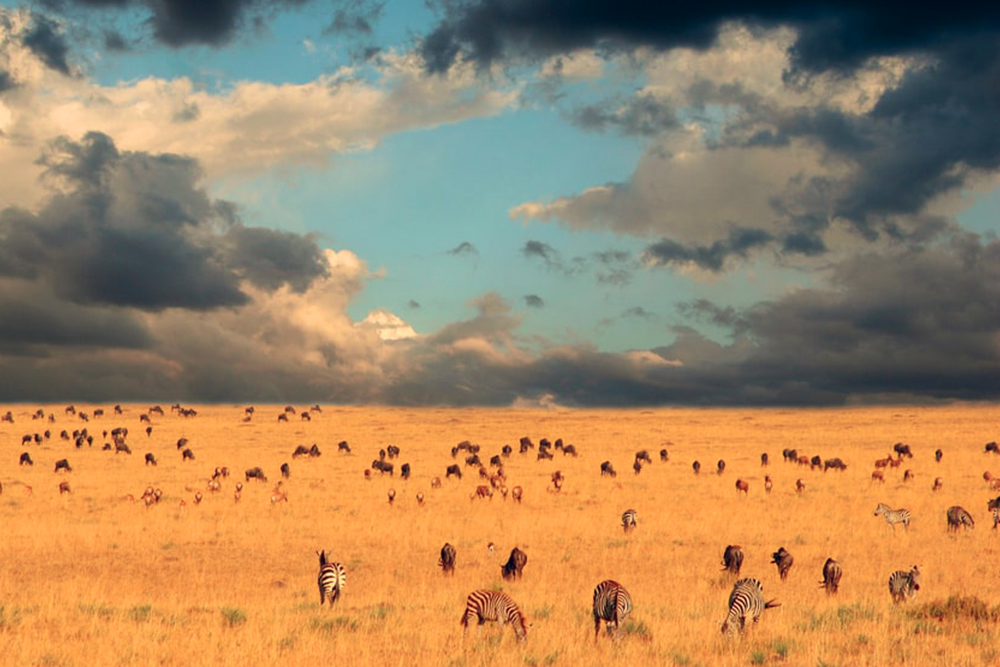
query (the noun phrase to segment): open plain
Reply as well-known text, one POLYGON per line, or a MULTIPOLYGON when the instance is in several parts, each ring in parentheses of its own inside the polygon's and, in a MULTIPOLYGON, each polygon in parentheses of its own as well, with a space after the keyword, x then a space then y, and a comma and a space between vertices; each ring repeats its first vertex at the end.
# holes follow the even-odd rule
POLYGON ((149 416, 149 405, 75 405, 75 415, 63 405, 0 406, 14 421, 0 424, 0 522, 0 663, 12 665, 574 665, 994 665, 999 662, 1000 540, 986 502, 999 494, 983 477, 987 470, 1000 474, 1000 456, 983 451, 997 436, 1000 409, 993 406, 765 409, 564 410, 300 407, 279 422, 285 406, 259 405, 248 422, 242 405, 192 406, 198 414, 184 418, 168 407, 149 416), (734 577, 722 571, 722 552, 728 544, 741 544, 746 556, 741 575, 760 579, 766 597, 781 602, 737 640, 720 633, 734 577), (491 623, 461 632, 466 595, 476 588, 502 588, 518 603, 531 624, 526 643, 516 642, 511 627, 491 623), (631 592, 635 607, 618 640, 594 636, 590 597, 596 583, 611 577, 631 592), (515 451, 503 460, 507 487, 522 486, 523 500, 475 497, 476 486, 489 483, 451 449, 464 440, 478 445, 484 465, 508 443, 515 451), (316 580, 321 548, 347 569, 347 584, 336 606, 321 606, 316 580), (893 605, 886 583, 891 572, 917 564, 923 569, 922 587, 913 601, 893 605), (782 460, 788 447, 810 457, 842 458, 847 469, 824 471, 782 460), (914 456, 884 470, 884 483, 871 480, 875 460, 888 457, 897 441, 911 445, 914 456), (823 563, 830 556, 844 566, 839 594, 828 596, 819 585, 823 563), (515 545, 529 556, 521 581, 503 581, 500 566, 515 545), (977 523, 970 531, 948 532, 944 513, 953 504, 967 508, 977 523), (393 475, 363 473, 389 444, 400 448, 393 475), (542 438, 574 445, 580 454, 538 460, 537 445, 542 438), (913 514, 908 531, 873 514, 880 501, 913 514), (783 546, 795 557, 787 580, 781 581, 770 557, 783 546), (130 454, 103 449, 114 427, 127 427, 130 454), (455 575, 443 576, 437 557, 445 541, 457 550, 455 575), (638 512, 636 529, 625 534, 620 515, 630 507, 638 512), (280 489, 288 500, 272 502, 283 462, 291 468, 280 489), (214 493, 207 485, 216 467, 231 470, 214 493), (296 447, 315 444, 322 455, 291 457, 296 447), (634 473, 635 452, 646 449, 653 460, 634 473), (76 447, 71 431, 85 428, 94 440, 76 447), (246 480, 245 469, 262 467, 269 481, 246 480), (141 496, 149 485, 163 492, 148 508, 141 496), (537 446, 522 455, 517 444, 525 435, 537 446), (462 480, 444 478, 453 463, 463 471, 462 480), (618 471, 615 478, 599 474, 605 460, 618 471), (55 461, 66 458, 73 470, 54 472, 55 461), (559 469, 566 480, 557 491, 550 478, 559 469), (18 465, 21 452, 28 452, 35 465, 18 465), (408 481, 399 476, 403 462, 413 469, 408 481), (736 479, 747 481, 747 494, 736 491, 736 479), (764 475, 772 477, 773 491, 765 493, 764 475))

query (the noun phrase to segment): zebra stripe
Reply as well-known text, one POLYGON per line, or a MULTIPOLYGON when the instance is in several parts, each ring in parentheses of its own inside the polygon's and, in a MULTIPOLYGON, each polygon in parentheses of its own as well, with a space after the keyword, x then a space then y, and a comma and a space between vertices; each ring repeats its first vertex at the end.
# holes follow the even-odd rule
POLYGON ((908 509, 892 509, 883 503, 879 503, 874 514, 876 516, 883 515, 888 524, 894 529, 896 523, 903 523, 904 529, 908 530, 908 526, 910 521, 911 515, 908 509))
POLYGON ((328 599, 332 607, 338 601, 341 593, 346 583, 346 572, 344 568, 340 563, 328 562, 325 551, 319 551, 320 568, 318 578, 318 584, 320 595, 320 601, 321 607, 328 599))
POLYGON ((636 527, 637 523, 637 512, 633 509, 627 509, 622 515, 621 520, 624 531, 626 534, 636 527))
POLYGON ((608 634, 617 638, 622 625, 630 614, 633 606, 631 596, 622 585, 612 580, 606 580, 597 585, 594 591, 593 602, 593 614, 595 625, 595 641, 599 633, 601 620, 605 621, 608 634))
POLYGON ((904 601, 912 599, 920 588, 920 582, 921 572, 918 566, 914 565, 909 571, 897 570, 891 574, 888 581, 889 591, 895 604, 904 601))
POLYGON ((471 592, 467 599, 466 608, 461 621, 464 630, 467 630, 470 620, 476 620, 478 625, 482 625, 487 621, 499 621, 503 624, 511 624, 518 641, 525 641, 527 634, 526 619, 516 603, 505 592, 481 589, 471 592))
POLYGON ((722 633, 733 637, 744 630, 748 617, 755 625, 765 609, 781 605, 773 600, 765 602, 763 595, 762 586, 758 579, 750 578, 744 578, 736 582, 729 597, 727 617, 722 626, 722 633))
POLYGON ((948 531, 956 531, 963 526, 967 529, 974 527, 974 521, 970 513, 960 506, 952 506, 946 511, 948 531))

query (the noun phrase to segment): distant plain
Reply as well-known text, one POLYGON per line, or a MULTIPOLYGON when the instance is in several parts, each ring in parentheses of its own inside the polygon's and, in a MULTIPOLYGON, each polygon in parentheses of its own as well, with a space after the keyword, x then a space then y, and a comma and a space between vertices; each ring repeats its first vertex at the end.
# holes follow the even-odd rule
POLYGON ((305 422, 306 405, 279 423, 284 405, 259 405, 248 422, 242 405, 190 406, 198 415, 181 418, 164 403, 145 433, 148 405, 124 405, 120 416, 107 405, 74 405, 89 422, 57 405, 8 405, 15 423, 0 423, 0 522, 0 663, 14 665, 608 665, 993 665, 1000 661, 999 537, 985 503, 997 494, 982 477, 986 470, 1000 475, 1000 456, 984 453, 984 444, 998 439, 1000 408, 993 406, 761 409, 550 410, 338 407, 324 405, 305 422), (720 570, 725 545, 741 544, 746 554, 742 575, 761 579, 766 596, 782 603, 736 642, 719 633, 733 578, 720 570), (459 623, 470 590, 495 587, 509 592, 531 622, 527 643, 517 644, 510 628, 491 624, 462 633, 459 623), (504 462, 508 487, 523 486, 524 501, 470 499, 483 479, 450 450, 462 440, 480 445, 484 464, 507 443, 515 450, 504 462), (630 590, 636 607, 619 641, 594 636, 590 597, 596 583, 613 578, 630 590), (337 607, 321 607, 316 578, 320 548, 347 568, 347 585, 337 607), (892 605, 886 583, 892 570, 923 567, 923 588, 910 603, 892 605), (537 461, 537 449, 518 454, 520 437, 573 443, 580 455, 537 461), (848 470, 823 472, 781 460, 783 448, 846 461, 848 470), (875 460, 889 455, 895 442, 909 443, 915 456, 886 471, 884 484, 870 480, 875 460), (502 581, 499 566, 515 545, 529 555, 521 582, 502 581), (839 595, 827 596, 818 584, 827 556, 842 562, 844 574, 839 595), (952 534, 946 530, 945 513, 950 505, 963 505, 977 521, 972 532, 952 534), (400 447, 395 476, 362 474, 390 443, 400 447), (912 511, 909 531, 872 515, 878 502, 912 511), (131 455, 102 450, 105 430, 126 426, 131 455), (783 545, 796 559, 787 581, 781 582, 769 555, 783 545), (445 578, 436 564, 445 541, 457 547, 456 575, 445 578), (58 433, 86 427, 94 443, 78 449, 58 433), (292 469, 283 486, 289 502, 270 502, 282 462, 292 469), (139 497, 149 485, 163 490, 162 501, 147 510, 139 497), (638 511, 638 528, 625 536, 619 518, 630 507, 638 511), (217 494, 206 489, 217 465, 231 470, 217 494), (296 446, 316 443, 322 456, 291 458, 296 446), (634 454, 645 448, 654 462, 633 473, 634 454), (269 482, 245 481, 244 470, 264 468, 269 482), (22 437, 49 429, 51 438, 22 446, 22 437), (176 443, 185 437, 196 459, 184 462, 176 443), (445 479, 445 468, 459 463, 463 479, 445 479), (53 472, 56 459, 68 458, 73 472, 53 472), (599 475, 605 459, 618 470, 615 479, 599 475), (560 492, 550 482, 556 469, 566 477, 560 492), (17 465, 22 451, 30 452, 34 466, 17 465), (750 483, 746 496, 734 488, 738 477, 750 483), (410 480, 399 479, 400 464, 410 463, 410 480), (239 504, 233 500, 236 482, 245 484, 239 504), (775 482, 772 494, 764 492, 765 473, 775 482), (159 460, 156 467, 143 464, 148 451, 159 460), (31 419, 39 408, 55 420, 31 419), (72 492, 59 494, 59 481, 68 481, 72 492))

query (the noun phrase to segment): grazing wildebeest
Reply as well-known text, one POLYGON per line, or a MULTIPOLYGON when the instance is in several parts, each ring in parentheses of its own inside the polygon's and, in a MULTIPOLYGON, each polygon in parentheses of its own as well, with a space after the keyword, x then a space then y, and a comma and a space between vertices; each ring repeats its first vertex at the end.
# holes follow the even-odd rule
POLYGON ((814 455, 810 460, 810 465, 811 469, 821 468, 823 464, 822 458, 818 455, 814 455))
POLYGON ((61 496, 64 493, 71 493, 70 485, 69 485, 68 481, 61 481, 58 486, 59 492, 61 496))
POLYGON ((382 474, 388 473, 392 477, 394 474, 394 465, 386 461, 380 460, 374 460, 371 467, 377 470, 382 474))
POLYGON ((525 436, 520 438, 519 443, 519 450, 521 454, 526 453, 530 449, 534 448, 534 445, 529 437, 525 436))
POLYGON ((720 459, 717 464, 717 474, 721 475, 724 472, 726 465, 724 460, 720 459))
POLYGON ((792 567, 794 560, 791 554, 782 546, 780 549, 772 554, 772 561, 777 567, 781 580, 785 580, 791 567, 792 567))
POLYGON ((347 441, 342 441, 338 443, 338 451, 342 451, 347 453, 351 453, 351 449, 347 441))
POLYGON ((616 477, 616 472, 610 461, 603 461, 600 467, 602 476, 616 477))
POLYGON ((876 481, 884 483, 884 474, 882 470, 874 470, 871 475, 871 479, 873 482, 876 481))
POLYGON ((185 437, 181 437, 183 438, 179 438, 176 444, 176 448, 179 450, 183 449, 188 443, 189 442, 187 438, 185 437))
POLYGON ((701 465, 699 461, 695 460, 692 465, 693 470, 696 475, 700 473, 700 471, 701 465))
POLYGON ((506 444, 502 447, 501 452, 502 456, 507 457, 509 457, 512 453, 513 449, 512 448, 509 444, 506 444))
POLYGON ((747 481, 741 479, 737 479, 735 485, 735 489, 736 487, 737 492, 743 492, 744 494, 748 494, 749 485, 747 481))
POLYGON ((145 430, 147 437, 150 437, 153 430, 153 427, 151 426, 147 426, 145 430))
POLYGON ((266 482, 267 478, 263 470, 259 467, 255 467, 245 471, 245 478, 248 483, 252 479, 256 479, 262 482, 266 482))
POLYGON ((118 440, 115 444, 115 454, 122 453, 131 455, 131 449, 124 441, 118 440))
POLYGON ((447 466, 446 473, 446 479, 454 475, 461 479, 462 473, 460 468, 456 463, 451 465, 447 466))
POLYGON ((912 458, 913 456, 909 445, 901 442, 896 442, 893 447, 894 452, 901 458, 903 457, 912 458))
POLYGON ((636 459, 633 464, 634 473, 637 475, 640 474, 641 470, 642 470, 642 466, 641 462, 637 459, 636 459))
POLYGON ((824 463, 824 472, 830 469, 834 469, 842 471, 846 470, 847 466, 840 458, 836 457, 831 459, 827 459, 824 463))
POLYGON ((546 449, 539 449, 537 456, 537 460, 541 460, 545 459, 550 460, 554 458, 552 453, 546 449))
POLYGON ((574 457, 574 458, 578 456, 577 450, 573 444, 567 444, 562 449, 563 455, 570 455, 574 457))
POLYGON ((514 547, 507 562, 501 566, 502 570, 502 577, 505 579, 520 579, 522 576, 522 571, 527 561, 527 557, 525 553, 518 548, 514 547))
POLYGON ((935 450, 935 461, 939 463, 942 459, 943 456, 943 452, 940 448, 935 450))
POLYGON ((20 456, 19 465, 26 465, 33 466, 33 462, 29 453, 24 451, 20 456))
POLYGON ((410 478, 411 472, 411 467, 408 462, 401 465, 401 478, 405 480, 410 478))
POLYGON ((157 461, 153 453, 147 452, 145 455, 145 465, 147 466, 151 465, 155 467, 157 465, 157 461))
POLYGON ((635 461, 644 461, 651 464, 652 460, 647 450, 641 450, 636 452, 635 457, 635 461))
POLYGON ((995 454, 1000 454, 1000 447, 997 442, 993 441, 985 444, 985 452, 987 453, 991 452, 995 454))
POLYGON ((389 459, 393 459, 399 456, 400 452, 400 447, 393 445, 388 445, 386 449, 387 453, 389 459))
POLYGON ((185 448, 182 452, 182 461, 187 460, 194 460, 195 458, 193 451, 189 448, 185 448))
POLYGON ((472 467, 478 467, 482 465, 481 461, 477 454, 470 455, 465 460, 466 465, 472 467))
POLYGON ((298 445, 295 449, 292 454, 292 459, 297 458, 301 456, 308 456, 310 452, 309 448, 303 445, 298 445))
POLYGON ((277 417, 277 421, 281 422, 282 421, 287 422, 288 420, 287 414, 283 413, 280 413, 277 417))
POLYGON ((309 412, 305 411, 302 411, 300 415, 300 419, 303 421, 311 421, 311 416, 309 412))
POLYGON ((144 413, 143 413, 139 415, 139 421, 148 423, 151 421, 149 415, 144 413))
POLYGON ((724 570, 738 576, 744 559, 744 553, 740 545, 728 545, 725 549, 723 559, 724 570))
POLYGON ((285 478, 290 478, 290 468, 288 463, 284 462, 280 467, 281 476, 285 478))
POLYGON ((660 450, 659 454, 661 462, 667 462, 669 459, 669 455, 667 449, 664 448, 660 450))
POLYGON ((502 466, 502 460, 500 455, 495 455, 490 458, 489 462, 490 466, 494 467, 498 467, 502 466))
POLYGON ((59 470, 65 470, 71 473, 72 469, 67 459, 63 458, 55 462, 54 472, 59 472, 59 470))

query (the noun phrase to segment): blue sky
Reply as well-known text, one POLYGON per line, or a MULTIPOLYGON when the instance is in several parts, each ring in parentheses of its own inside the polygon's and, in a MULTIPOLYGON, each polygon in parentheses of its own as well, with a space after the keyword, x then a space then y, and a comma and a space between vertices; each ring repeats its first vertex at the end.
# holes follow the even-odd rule
POLYGON ((26 380, 7 389, 6 400, 170 400, 522 405, 779 404, 995 400, 1000 334, 1000 285, 990 260, 996 252, 1000 143, 994 90, 1000 71, 996 10, 981 9, 918 18, 900 29, 884 8, 766 3, 736 10, 585 1, 572 6, 546 0, 475 0, 458 4, 308 0, 171 3, 65 1, 52 4, 0 2, 0 163, 8 177, 0 186, 0 373, 26 380))

